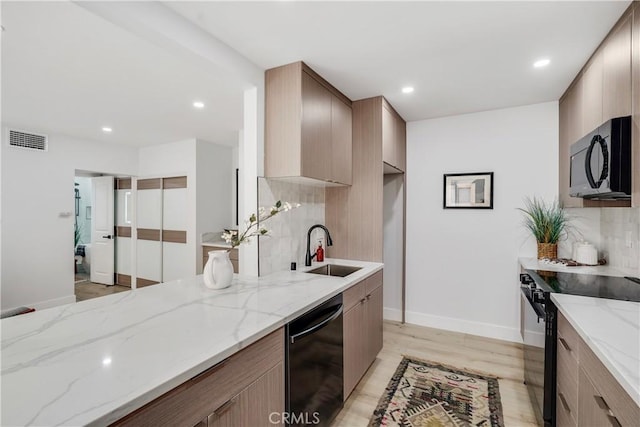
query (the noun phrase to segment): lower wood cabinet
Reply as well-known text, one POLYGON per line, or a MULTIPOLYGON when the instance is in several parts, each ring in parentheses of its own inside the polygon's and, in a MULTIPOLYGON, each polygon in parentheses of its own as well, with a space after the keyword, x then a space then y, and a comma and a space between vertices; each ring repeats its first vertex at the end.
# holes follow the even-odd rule
POLYGON ((610 426, 637 427, 640 419, 640 408, 622 387, 572 327, 563 315, 559 311, 558 316, 557 379, 556 412, 556 425, 560 427, 573 426, 606 427, 610 426))
POLYGON ((354 285, 343 294, 343 303, 346 311, 343 316, 344 346, 344 400, 346 400, 375 359, 382 347, 383 332, 382 327, 382 270, 354 285))
POLYGON ((271 413, 281 414, 285 410, 284 361, 284 330, 280 329, 194 377, 111 425, 118 426, 182 426, 186 427, 231 426, 250 426, 254 427, 280 425, 281 417, 268 418, 271 413))
POLYGON ((204 420, 199 423, 199 427, 276 426, 281 426, 281 411, 274 411, 274 408, 284 408, 284 390, 282 386, 282 381, 284 377, 284 364, 281 362, 237 395, 222 405, 204 420))

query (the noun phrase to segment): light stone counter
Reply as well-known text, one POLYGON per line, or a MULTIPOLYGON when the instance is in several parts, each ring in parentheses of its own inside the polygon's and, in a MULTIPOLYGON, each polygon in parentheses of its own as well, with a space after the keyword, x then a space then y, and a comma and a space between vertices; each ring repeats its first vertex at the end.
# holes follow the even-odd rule
POLYGON ((551 299, 584 341, 636 403, 640 406, 640 303, 552 293, 551 299))
POLYGON ((222 290, 210 290, 204 286, 202 276, 165 283, 1 320, 2 341, 1 387, 1 425, 106 425, 133 411, 289 322, 305 312, 382 268, 383 264, 346 260, 328 260, 328 262, 363 267, 359 271, 342 278, 286 271, 259 278, 234 277, 232 287, 222 290))

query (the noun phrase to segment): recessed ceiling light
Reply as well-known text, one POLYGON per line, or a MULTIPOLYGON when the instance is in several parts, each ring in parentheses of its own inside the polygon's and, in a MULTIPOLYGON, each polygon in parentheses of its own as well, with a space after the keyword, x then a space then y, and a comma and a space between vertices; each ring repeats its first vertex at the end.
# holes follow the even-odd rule
POLYGON ((200 109, 204 108, 205 104, 203 102, 199 101, 194 101, 193 104, 194 107, 198 109, 200 109))
POLYGON ((110 127, 105 127, 107 126, 103 127, 102 126, 102 131, 105 133, 110 133, 112 132, 112 128, 110 127))
POLYGON ((550 64, 550 59, 544 58, 545 59, 541 59, 535 62, 534 62, 533 66, 536 68, 541 68, 546 66, 550 64))
POLYGON ((102 360, 102 364, 105 366, 107 366, 111 364, 112 363, 112 359, 110 357, 106 357, 102 360))
POLYGON ((414 88, 410 86, 406 86, 408 87, 403 87, 402 90, 403 93, 408 94, 414 92, 414 88))

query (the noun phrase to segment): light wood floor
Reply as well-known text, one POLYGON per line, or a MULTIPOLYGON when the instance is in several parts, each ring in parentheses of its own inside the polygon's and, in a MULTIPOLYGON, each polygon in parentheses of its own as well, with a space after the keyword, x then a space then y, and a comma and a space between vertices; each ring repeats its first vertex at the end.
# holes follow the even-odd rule
POLYGON ((82 301, 125 291, 131 291, 130 287, 118 285, 109 286, 87 281, 75 283, 75 289, 76 301, 82 301))
POLYGON ((506 426, 528 427, 538 426, 523 380, 522 348, 518 344, 441 330, 392 322, 384 322, 384 345, 376 360, 356 388, 333 423, 333 427, 350 427, 367 426, 371 416, 388 383, 404 355, 441 363, 463 369, 484 373, 498 377, 504 418, 506 426))

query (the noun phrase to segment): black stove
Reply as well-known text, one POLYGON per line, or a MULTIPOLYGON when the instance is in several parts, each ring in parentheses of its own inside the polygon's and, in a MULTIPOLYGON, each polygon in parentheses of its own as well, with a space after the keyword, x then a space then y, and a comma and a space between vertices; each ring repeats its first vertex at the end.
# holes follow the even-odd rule
POLYGON ((525 382, 539 422, 546 427, 555 427, 556 373, 557 309, 549 296, 554 293, 640 302, 640 281, 636 278, 615 277, 562 272, 553 272, 541 270, 527 270, 520 276, 521 288, 521 334, 523 339, 525 382))
POLYGON ((629 277, 618 277, 561 272, 552 272, 540 270, 525 270, 534 281, 537 288, 546 293, 552 292, 573 295, 629 301, 640 302, 640 279, 629 277))

